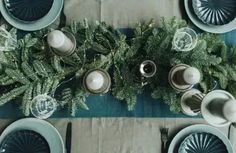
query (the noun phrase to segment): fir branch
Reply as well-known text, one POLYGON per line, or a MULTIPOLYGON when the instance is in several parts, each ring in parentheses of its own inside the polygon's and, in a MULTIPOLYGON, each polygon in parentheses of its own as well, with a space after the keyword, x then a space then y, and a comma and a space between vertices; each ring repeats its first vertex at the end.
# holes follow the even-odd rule
POLYGON ((48 94, 50 92, 51 88, 52 87, 54 82, 53 78, 49 77, 50 78, 45 79, 42 86, 42 94, 48 94))
POLYGON ((30 86, 27 85, 26 85, 19 87, 15 88, 7 93, 2 95, 0 98, 0 106, 1 106, 17 97, 18 96, 24 93, 27 88, 30 86))
POLYGON ((29 116, 30 114, 30 108, 32 97, 33 89, 33 85, 31 84, 26 90, 23 97, 22 101, 22 105, 21 110, 22 108, 23 113, 25 116, 29 116))
POLYGON ((48 73, 46 69, 42 63, 42 62, 38 60, 34 60, 33 63, 34 70, 35 70, 37 74, 43 77, 48 77, 48 73))
POLYGON ((52 63, 52 67, 59 73, 62 73, 64 71, 62 66, 61 65, 61 59, 57 56, 53 56, 51 59, 52 63))
POLYGON ((5 71, 6 74, 13 80, 17 82, 19 82, 23 84, 28 84, 31 82, 24 76, 25 75, 18 70, 15 70, 7 68, 5 71))
POLYGON ((21 65, 21 68, 25 75, 32 80, 35 81, 39 79, 37 75, 35 73, 33 69, 27 62, 23 62, 21 65))

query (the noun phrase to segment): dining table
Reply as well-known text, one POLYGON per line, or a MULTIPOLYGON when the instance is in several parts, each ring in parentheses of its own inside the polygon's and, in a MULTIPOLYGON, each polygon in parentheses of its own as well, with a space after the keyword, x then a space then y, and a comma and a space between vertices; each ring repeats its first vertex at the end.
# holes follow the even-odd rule
MULTIPOLYGON (((161 100, 157 100, 153 99, 148 91, 138 96, 138 101, 133 111, 128 111, 126 103, 118 100, 113 97, 111 93, 100 96, 92 95, 87 98, 89 110, 85 110, 79 109, 73 118, 66 108, 61 108, 54 113, 47 121, 54 125, 61 135, 63 140, 66 141, 66 131, 68 122, 72 122, 71 153, 161 153, 161 128, 169 128, 169 135, 167 144, 169 144, 175 135, 182 129, 191 125, 198 124, 208 124, 201 115, 193 117, 180 113, 171 112, 168 105, 161 100)), ((159 25, 161 17, 170 18, 174 17, 186 20, 190 26, 195 26, 189 19, 185 11, 184 4, 184 0, 108 0, 64 0, 64 6, 63 11, 66 17, 66 24, 68 25, 73 21, 81 22, 86 17, 91 24, 97 21, 103 21, 121 30, 121 32, 129 35, 132 31, 138 21, 148 21, 152 19, 159 25)), ((18 119, 25 118, 20 109, 19 104, 15 101, 6 104, 0 108, 0 133, 10 124, 18 119)), ((236 149, 236 124, 232 124, 231 126, 217 127, 220 130, 229 138, 235 151, 236 149)), ((228 45, 232 45, 236 44, 236 29, 231 32, 220 34, 222 38, 228 45)), ((196 27, 198 32, 204 32, 196 27)), ((1 24, 5 22, 1 17, 1 24)))

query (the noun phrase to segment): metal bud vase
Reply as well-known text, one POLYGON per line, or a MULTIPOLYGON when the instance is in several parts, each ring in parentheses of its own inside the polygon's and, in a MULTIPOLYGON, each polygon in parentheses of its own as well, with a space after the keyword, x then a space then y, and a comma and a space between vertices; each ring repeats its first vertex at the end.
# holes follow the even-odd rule
POLYGON ((103 94, 107 93, 110 89, 111 83, 111 79, 109 74, 105 70, 99 69, 95 69, 88 71, 85 75, 83 81, 84 88, 90 93, 93 94, 103 94))
POLYGON ((148 78, 153 77, 156 73, 157 70, 156 65, 153 61, 149 60, 147 60, 143 61, 140 65, 140 66, 139 70, 142 76, 148 78))

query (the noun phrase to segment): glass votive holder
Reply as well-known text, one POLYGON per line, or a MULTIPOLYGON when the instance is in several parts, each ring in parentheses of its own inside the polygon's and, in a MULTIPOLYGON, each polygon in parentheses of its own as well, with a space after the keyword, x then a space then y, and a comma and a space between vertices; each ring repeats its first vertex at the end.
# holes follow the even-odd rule
POLYGON ((172 46, 174 50, 179 51, 190 51, 196 47, 198 39, 197 34, 193 29, 186 27, 178 29, 175 33, 174 36, 172 43, 172 46))
POLYGON ((57 103, 55 99, 48 95, 45 94, 39 95, 32 99, 30 109, 32 114, 37 118, 42 119, 46 119, 50 117, 55 111, 57 108, 57 103))

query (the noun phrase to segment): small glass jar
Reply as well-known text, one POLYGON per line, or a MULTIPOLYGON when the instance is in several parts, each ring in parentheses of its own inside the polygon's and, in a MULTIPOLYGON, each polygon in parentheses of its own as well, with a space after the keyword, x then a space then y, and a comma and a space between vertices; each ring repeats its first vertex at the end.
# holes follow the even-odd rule
POLYGON ((31 100, 31 105, 30 109, 32 114, 37 118, 42 119, 46 119, 50 117, 55 111, 57 108, 57 103, 55 99, 50 96, 45 94, 40 94, 42 95, 39 95, 33 98, 32 102, 31 100))
POLYGON ((196 47, 198 39, 197 34, 193 29, 186 27, 178 29, 175 33, 174 36, 172 43, 172 46, 174 50, 179 51, 190 51, 196 47))

